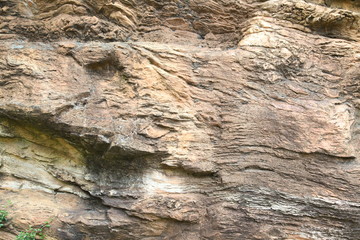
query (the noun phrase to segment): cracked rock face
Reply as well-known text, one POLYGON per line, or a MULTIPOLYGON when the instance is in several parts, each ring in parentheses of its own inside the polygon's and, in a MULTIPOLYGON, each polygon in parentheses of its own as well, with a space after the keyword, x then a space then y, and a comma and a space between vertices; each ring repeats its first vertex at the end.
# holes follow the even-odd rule
POLYGON ((0 231, 0 240, 12 240, 22 229, 53 219, 47 234, 52 240, 185 239, 189 240, 214 239, 357 240, 360 236, 360 3, 348 0, 101 0, 0 0, 0 204, 13 203, 8 208, 10 220, 0 231))

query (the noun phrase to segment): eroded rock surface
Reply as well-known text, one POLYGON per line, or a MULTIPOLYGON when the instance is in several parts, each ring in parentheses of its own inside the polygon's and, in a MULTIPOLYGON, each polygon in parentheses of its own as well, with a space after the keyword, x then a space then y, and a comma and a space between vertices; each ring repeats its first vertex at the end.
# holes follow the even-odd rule
POLYGON ((8 209, 11 222, 0 231, 0 239, 12 240, 21 229, 53 219, 48 235, 53 239, 85 240, 92 239, 175 239, 262 239, 355 240, 360 238, 360 6, 357 1, 345 0, 268 0, 97 0, 48 1, 44 0, 0 0, 0 199, 2 204, 9 200, 14 204, 8 209))

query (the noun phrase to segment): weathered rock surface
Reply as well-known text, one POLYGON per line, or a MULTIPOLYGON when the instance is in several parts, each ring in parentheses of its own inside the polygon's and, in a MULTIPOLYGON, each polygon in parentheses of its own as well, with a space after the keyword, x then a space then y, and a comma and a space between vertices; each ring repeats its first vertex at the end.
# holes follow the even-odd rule
POLYGON ((349 0, 114 0, 54 0, 0 0, 0 204, 10 200, 13 204, 8 210, 12 221, 0 231, 0 239, 13 239, 22 229, 54 219, 47 234, 53 239, 95 240, 140 239, 152 240, 159 239, 246 239, 357 240, 360 236, 360 3, 349 0))

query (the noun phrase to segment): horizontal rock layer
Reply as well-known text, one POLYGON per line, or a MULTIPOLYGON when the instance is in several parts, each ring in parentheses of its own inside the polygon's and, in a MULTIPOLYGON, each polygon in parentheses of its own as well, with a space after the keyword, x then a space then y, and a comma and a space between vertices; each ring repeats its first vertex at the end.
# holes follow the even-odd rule
POLYGON ((64 1, 26 0, 0 1, 0 204, 13 203, 8 209, 10 220, 0 231, 0 239, 12 239, 23 229, 53 219, 47 234, 53 239, 303 239, 356 240, 360 234, 360 150, 360 47, 359 42, 360 6, 356 1, 234 0, 124 0, 108 1, 78 0, 64 1))

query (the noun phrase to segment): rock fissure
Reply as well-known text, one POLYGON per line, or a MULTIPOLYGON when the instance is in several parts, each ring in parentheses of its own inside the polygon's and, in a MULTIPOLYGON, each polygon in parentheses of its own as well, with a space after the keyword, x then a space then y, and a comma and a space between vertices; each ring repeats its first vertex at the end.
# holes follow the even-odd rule
POLYGON ((10 199, 12 203, 10 225, 0 229, 0 239, 11 240, 20 230, 55 217, 48 235, 53 239, 85 240, 90 239, 175 239, 249 239, 357 240, 360 233, 359 147, 359 39, 360 13, 357 1, 343 0, 276 0, 272 1, 250 0, 112 0, 31 1, 19 0, 0 0, 0 204, 10 199))

